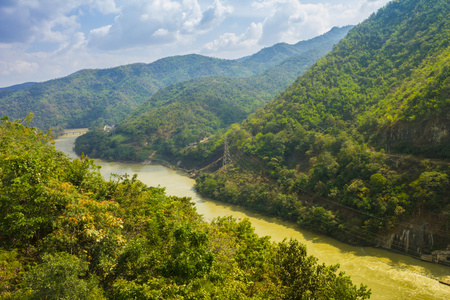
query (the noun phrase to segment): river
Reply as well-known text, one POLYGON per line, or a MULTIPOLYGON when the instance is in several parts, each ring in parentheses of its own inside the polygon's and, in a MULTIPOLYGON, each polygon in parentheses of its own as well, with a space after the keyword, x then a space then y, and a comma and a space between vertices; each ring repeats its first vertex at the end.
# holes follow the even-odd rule
MULTIPOLYGON (((345 244, 328 237, 316 234, 300 228, 294 224, 281 221, 275 218, 266 217, 246 210, 242 208, 206 199, 197 194, 193 188, 195 181, 182 172, 156 165, 110 162, 96 160, 97 164, 101 166, 101 173, 108 180, 111 174, 137 174, 139 180, 150 186, 162 186, 166 188, 166 192, 170 195, 191 197, 198 212, 208 221, 219 216, 232 216, 239 219, 248 218, 260 236, 270 236, 273 241, 281 241, 286 238, 294 238, 306 245, 309 254, 318 258, 320 262, 328 264, 340 264, 340 270, 351 277, 354 284, 365 283, 372 291, 372 299, 450 299, 450 287, 439 283, 437 279, 450 279, 450 268, 414 259, 408 256, 397 254, 382 249, 366 247, 356 247, 345 244)), ((73 146, 76 135, 72 134, 61 137, 55 141, 55 147, 73 158, 77 157, 73 150, 73 146)))

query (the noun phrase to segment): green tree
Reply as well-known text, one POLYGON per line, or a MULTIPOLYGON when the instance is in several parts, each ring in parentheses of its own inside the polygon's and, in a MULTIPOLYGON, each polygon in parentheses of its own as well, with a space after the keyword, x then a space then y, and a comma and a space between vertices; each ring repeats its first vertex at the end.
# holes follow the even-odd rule
POLYGON ((31 299, 104 299, 103 292, 97 285, 96 279, 87 277, 88 264, 80 259, 63 251, 61 253, 49 254, 44 255, 41 263, 33 267, 23 275, 24 279, 22 285, 25 291, 21 291, 17 297, 24 297, 31 299))
POLYGON ((330 266, 318 265, 316 257, 307 256, 306 247, 293 238, 288 241, 284 241, 278 245, 276 255, 274 259, 274 265, 283 287, 283 299, 368 299, 372 293, 363 284, 358 290, 351 282, 342 272, 336 275, 339 265, 330 266))
POLYGON ((413 196, 416 201, 417 205, 419 209, 419 215, 425 209, 435 210, 439 208, 444 206, 449 200, 448 187, 449 183, 449 179, 447 174, 436 171, 429 172, 423 172, 417 180, 411 183, 411 187, 413 188, 414 192, 413 196))
POLYGON ((0 299, 6 299, 11 298, 13 293, 17 290, 19 282, 19 276, 24 270, 24 264, 23 257, 19 256, 18 250, 5 250, 0 248, 0 299))
POLYGON ((164 274, 169 277, 174 277, 180 281, 178 282, 187 282, 192 279, 205 276, 209 271, 215 258, 212 252, 208 250, 208 234, 199 230, 193 229, 188 225, 184 225, 174 231, 175 242, 172 248, 171 255, 166 262, 163 268, 164 274))

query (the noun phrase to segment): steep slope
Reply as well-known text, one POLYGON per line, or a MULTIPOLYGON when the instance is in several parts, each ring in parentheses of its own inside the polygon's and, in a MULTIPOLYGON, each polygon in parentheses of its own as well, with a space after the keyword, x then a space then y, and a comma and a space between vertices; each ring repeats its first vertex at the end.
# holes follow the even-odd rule
MULTIPOLYGON (((150 154, 157 150, 157 156, 166 160, 178 161, 187 146, 210 136, 218 131, 242 120, 282 91, 310 66, 332 49, 332 41, 339 36, 337 32, 342 36, 350 27, 343 29, 332 29, 332 39, 321 37, 316 39, 324 42, 311 42, 315 47, 306 46, 309 50, 300 55, 289 58, 278 65, 256 76, 245 78, 217 77, 204 78, 178 83, 160 90, 131 114, 110 133, 90 132, 77 140, 76 149, 78 153, 84 153, 92 157, 99 157, 108 159, 141 161, 147 160, 150 154)), ((187 168, 196 163, 192 161, 183 163, 183 167, 187 168)), ((274 60, 270 55, 263 55, 269 60, 274 60)), ((274 49, 271 54, 279 51, 274 49)))
POLYGON ((164 58, 149 64, 133 64, 109 69, 97 70, 83 70, 66 77, 32 85, 15 91, 8 90, 0 92, 0 115, 9 115, 12 119, 23 118, 31 112, 35 114, 32 124, 43 129, 59 125, 65 127, 85 127, 94 124, 117 123, 140 104, 161 88, 182 81, 208 76, 219 76, 248 77, 261 72, 286 59, 306 51, 310 44, 320 47, 330 47, 329 43, 334 44, 347 33, 348 28, 336 29, 322 37, 306 41, 301 46, 291 45, 284 45, 289 52, 278 56, 279 49, 273 50, 261 60, 244 62, 252 57, 245 60, 227 60, 211 58, 198 55, 188 55, 164 58))
MULTIPOLYGON (((392 2, 352 30, 328 55, 321 59, 281 95, 246 119, 240 126, 234 125, 227 133, 228 150, 232 163, 212 174, 203 174, 197 178, 197 187, 200 192, 213 198, 243 205, 255 210, 289 219, 311 229, 321 231, 348 241, 375 245, 386 244, 414 255, 420 255, 432 249, 446 248, 450 240, 448 225, 450 213, 450 163, 450 131, 449 73, 450 61, 450 5, 448 1, 403 0, 392 2), (412 228, 413 224, 421 227, 410 242, 394 234, 412 228), (405 153, 416 153, 433 159, 406 156, 405 153)), ((223 151, 224 137, 217 137, 213 142, 214 146, 203 146, 211 153, 223 151)), ((210 162, 218 159, 211 157, 210 162)), ((191 153, 198 156, 202 153, 191 153)))
MULTIPOLYGON (((298 113, 296 121, 309 128, 324 129, 328 127, 327 120, 331 116, 336 120, 359 126, 365 135, 377 138, 390 129, 394 129, 401 124, 417 128, 417 122, 435 122, 439 120, 446 129, 441 132, 441 139, 434 141, 437 148, 441 141, 449 143, 448 126, 449 118, 448 113, 450 106, 448 98, 449 85, 448 76, 449 54, 449 22, 445 19, 449 4, 443 3, 436 5, 435 1, 424 3, 405 1, 395 1, 352 31, 345 40, 338 44, 333 54, 324 58, 294 85, 289 88, 279 99, 265 109, 276 114, 278 119, 287 111, 294 111, 298 113), (274 108, 288 99, 290 102, 278 109, 274 108)), ((416 152, 422 151, 419 144, 415 144, 416 152)), ((429 151, 430 156, 436 155, 435 151, 429 151)), ((411 141, 417 141, 419 137, 412 137, 411 141)), ((390 139, 389 144, 399 142, 390 139)))

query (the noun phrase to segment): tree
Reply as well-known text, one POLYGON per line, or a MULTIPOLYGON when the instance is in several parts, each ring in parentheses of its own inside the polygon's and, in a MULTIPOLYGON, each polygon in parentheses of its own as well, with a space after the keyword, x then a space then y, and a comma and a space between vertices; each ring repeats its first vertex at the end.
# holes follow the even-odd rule
POLYGON ((64 155, 56 153, 56 150, 48 145, 51 139, 34 128, 28 127, 16 122, 9 122, 5 117, 0 127, 0 229, 4 240, 23 247, 32 244, 50 232, 52 223, 67 203, 66 195, 59 181, 63 175, 66 164, 68 160, 64 155))
POLYGON ((371 292, 363 284, 358 290, 351 282, 349 278, 342 273, 336 274, 339 267, 338 265, 331 266, 317 265, 317 258, 307 255, 306 247, 293 238, 288 241, 285 240, 278 245, 277 251, 274 260, 274 266, 278 269, 276 273, 281 281, 284 291, 283 299, 369 299, 371 292))
POLYGON ((167 259, 164 267, 163 268, 165 276, 174 277, 180 282, 187 282, 192 279, 204 276, 208 273, 212 265, 214 258, 214 256, 212 252, 208 250, 208 234, 199 230, 193 229, 188 225, 183 225, 174 231, 175 242, 172 248, 171 256, 167 259))
POLYGON ((416 201, 417 205, 419 209, 419 215, 423 209, 436 209, 444 206, 449 199, 448 189, 449 181, 447 174, 436 171, 428 171, 422 173, 418 179, 410 184, 414 192, 413 196, 416 201))
POLYGON ((80 259, 74 256, 64 252, 52 254, 47 254, 43 256, 42 263, 35 266, 25 273, 22 285, 24 289, 17 294, 18 298, 25 297, 31 299, 94 299, 105 299, 102 290, 97 287, 96 279, 87 277, 88 264, 80 259))

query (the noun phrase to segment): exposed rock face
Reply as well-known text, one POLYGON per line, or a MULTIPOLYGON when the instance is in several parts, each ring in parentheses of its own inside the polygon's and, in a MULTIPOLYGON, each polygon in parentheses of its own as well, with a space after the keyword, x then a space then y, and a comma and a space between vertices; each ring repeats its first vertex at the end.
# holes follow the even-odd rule
MULTIPOLYGON (((445 251, 433 251, 432 256, 432 260, 430 261, 450 266, 450 244, 445 251)), ((422 258, 423 260, 423 257, 422 258)))
POLYGON ((419 256, 422 254, 429 253, 433 246, 434 245, 433 234, 430 230, 428 230, 426 224, 420 225, 410 225, 409 228, 402 228, 398 230, 398 231, 387 236, 383 240, 379 240, 378 246, 383 248, 395 250, 410 254, 414 256, 419 256))
POLYGON ((390 150, 406 150, 403 148, 415 148, 415 152, 424 152, 433 153, 431 149, 439 147, 442 145, 450 143, 450 121, 446 118, 442 118, 444 119, 425 122, 418 124, 411 124, 400 122, 384 130, 381 135, 384 145, 390 150))
POLYGON ((405 127, 400 125, 393 129, 388 132, 387 136, 391 142, 398 142, 402 141, 406 142, 423 143, 440 143, 444 141, 449 139, 449 130, 447 122, 433 122, 433 124, 428 124, 426 123, 421 126, 411 126, 405 127))
POLYGON ((426 224, 422 224, 420 225, 411 225, 407 228, 400 228, 395 232, 385 236, 385 238, 378 240, 378 246, 387 249, 394 250, 409 254, 422 260, 450 266, 450 244, 446 250, 441 250, 431 251, 435 243, 432 230, 428 229, 426 224))

